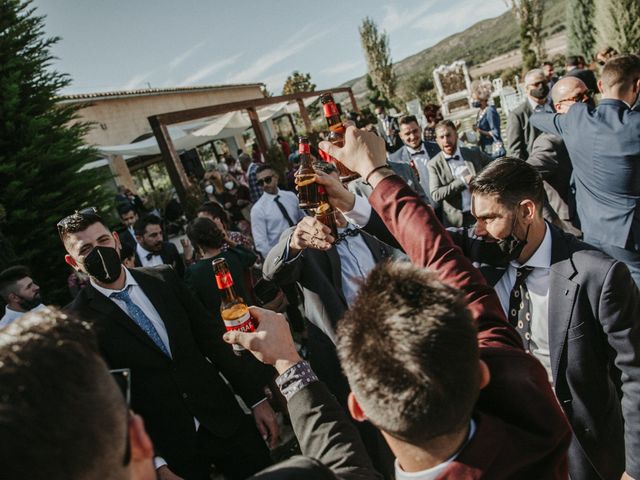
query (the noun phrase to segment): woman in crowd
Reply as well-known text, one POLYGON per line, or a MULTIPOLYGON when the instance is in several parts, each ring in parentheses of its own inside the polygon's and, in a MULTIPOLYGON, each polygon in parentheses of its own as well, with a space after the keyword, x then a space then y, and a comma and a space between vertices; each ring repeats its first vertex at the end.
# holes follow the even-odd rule
POLYGON ((478 113, 474 129, 479 136, 479 145, 482 150, 493 158, 501 157, 505 155, 506 151, 501 138, 500 125, 500 117, 495 105, 490 105, 489 101, 491 97, 492 88, 490 83, 486 82, 477 82, 472 87, 472 106, 480 109, 478 113))
POLYGON ((249 191, 248 187, 239 184, 237 180, 230 174, 223 175, 223 182, 224 192, 222 196, 222 203, 225 209, 230 215, 232 224, 237 225, 239 229, 246 230, 250 228, 248 224, 250 217, 249 213, 251 204, 249 191))
POLYGON ((428 104, 424 106, 423 113, 426 120, 426 124, 423 133, 423 142, 436 142, 435 127, 443 118, 439 105, 433 104, 428 104))
POLYGON ((255 246, 251 237, 238 231, 230 230, 229 227, 229 218, 227 213, 219 203, 215 202, 206 202, 197 210, 197 216, 207 218, 214 222, 218 228, 222 231, 225 237, 225 244, 224 248, 232 247, 238 244, 254 252, 255 252, 255 246))

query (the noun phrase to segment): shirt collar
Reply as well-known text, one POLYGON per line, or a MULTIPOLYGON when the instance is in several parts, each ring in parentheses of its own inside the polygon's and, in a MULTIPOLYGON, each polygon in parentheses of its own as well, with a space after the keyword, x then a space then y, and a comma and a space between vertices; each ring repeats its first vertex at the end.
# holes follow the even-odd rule
POLYGON ((125 271, 125 284, 123 288, 119 290, 108 289, 100 286, 95 282, 93 278, 90 277, 90 284, 99 292, 108 298, 109 298, 112 293, 120 292, 128 288, 129 286, 138 285, 137 281, 133 277, 130 272, 126 267, 123 267, 125 271))
POLYGON ((137 243, 136 247, 138 255, 138 256, 142 258, 142 257, 146 258, 147 256, 148 255, 154 253, 145 249, 141 244, 137 243))
POLYGON ((524 266, 528 266, 536 268, 550 268, 552 253, 552 241, 550 227, 545 223, 545 234, 543 240, 532 256, 522 265, 516 261, 512 261, 511 265, 517 268, 524 266))
POLYGON ((408 149, 409 154, 414 154, 418 152, 424 152, 426 155, 426 151, 424 143, 425 142, 421 143, 418 149, 414 149, 411 147, 407 145, 406 144, 407 151, 408 149))
POLYGON ((263 191, 263 195, 267 198, 271 197, 273 199, 280 194, 280 190, 278 189, 275 194, 271 194, 265 191, 263 191))
POLYGON ((446 160, 447 158, 447 160, 456 156, 458 156, 458 159, 463 160, 463 158, 461 154, 459 145, 458 145, 453 155, 449 156, 443 152, 443 155, 446 160))

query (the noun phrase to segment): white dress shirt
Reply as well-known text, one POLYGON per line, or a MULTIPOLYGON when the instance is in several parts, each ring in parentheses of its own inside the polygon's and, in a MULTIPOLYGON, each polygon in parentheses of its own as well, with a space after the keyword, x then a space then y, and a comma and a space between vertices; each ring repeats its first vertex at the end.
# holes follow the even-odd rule
POLYGON ((453 176, 461 180, 465 183, 466 187, 461 193, 462 199, 462 212, 470 212, 471 206, 471 194, 464 177, 470 175, 470 172, 466 163, 462 155, 459 147, 458 146, 453 156, 448 156, 443 152, 444 157, 447 162, 453 176), (456 155, 459 159, 453 159, 456 155))
POLYGON ((136 245, 136 252, 141 262, 141 266, 146 267, 151 267, 161 265, 163 265, 163 261, 161 255, 158 254, 156 255, 142 247, 138 242, 136 245), (147 257, 150 253, 152 255, 149 260, 147 257))
POLYGON ((549 338, 549 300, 550 270, 552 250, 552 241, 550 229, 545 223, 546 232, 543 241, 528 261, 522 265, 515 261, 511 262, 505 273, 494 287, 504 311, 508 319, 509 302, 512 288, 515 284, 517 268, 524 266, 534 267, 530 274, 526 277, 525 282, 530 297, 531 317, 531 339, 536 347, 532 346, 532 353, 543 365, 547 371, 550 382, 552 382, 552 373, 550 361, 549 338))
POLYGON ((371 216, 372 208, 367 198, 355 194, 355 202, 351 211, 347 212, 342 212, 344 217, 346 218, 348 222, 360 228, 364 228, 367 224, 371 216))
POLYGON ((415 472, 405 472, 401 467, 397 459, 395 461, 395 480, 434 480, 438 478, 448 466, 452 462, 459 456, 462 451, 473 437, 476 430, 476 426, 473 418, 470 422, 469 433, 465 442, 461 448, 452 456, 443 462, 426 470, 415 472))
MULTIPOLYGON (((341 263, 341 269, 342 291, 349 307, 350 308, 358 293, 362 283, 369 273, 375 266, 375 260, 368 246, 362 236, 362 233, 357 235, 345 237, 336 247, 341 263)), ((342 233, 347 229, 343 228, 338 228, 338 233, 342 233)))
POLYGON ((292 192, 288 191, 278 190, 277 194, 273 195, 265 192, 253 206, 251 210, 251 223, 252 233, 257 251, 265 258, 269 252, 278 242, 282 233, 290 226, 275 201, 276 195, 295 225, 304 217, 304 212, 300 209, 297 196, 292 192))
MULTIPOLYGON (((0 328, 4 327, 8 325, 20 317, 29 312, 22 312, 16 311, 6 306, 5 309, 5 314, 0 321, 0 328)), ((45 308, 45 305, 39 303, 39 305, 28 311, 30 312, 35 312, 45 308)))
POLYGON ((428 175, 427 164, 429 162, 430 158, 426 150, 424 143, 417 149, 413 149, 407 145, 405 145, 409 154, 410 158, 414 163, 416 169, 418 173, 421 186, 425 192, 429 192, 430 190, 428 179, 428 175))

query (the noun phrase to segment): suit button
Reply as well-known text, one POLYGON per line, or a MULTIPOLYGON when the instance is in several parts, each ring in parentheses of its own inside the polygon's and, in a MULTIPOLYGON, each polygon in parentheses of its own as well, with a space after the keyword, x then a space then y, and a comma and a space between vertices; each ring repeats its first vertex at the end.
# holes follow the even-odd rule
POLYGON ((182 395, 183 399, 187 400, 186 399, 188 398, 188 394, 187 393, 183 393, 182 395))

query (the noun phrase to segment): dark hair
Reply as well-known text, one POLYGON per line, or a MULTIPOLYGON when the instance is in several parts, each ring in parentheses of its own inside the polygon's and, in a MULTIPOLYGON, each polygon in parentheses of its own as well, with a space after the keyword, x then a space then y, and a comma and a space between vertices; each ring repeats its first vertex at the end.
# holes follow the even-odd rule
POLYGON ((256 168, 256 175, 263 172, 267 170, 272 170, 275 174, 275 170, 270 165, 266 164, 262 164, 256 168))
POLYGON ((512 208, 517 206, 520 202, 526 199, 532 200, 536 205, 541 213, 545 192, 542 178, 535 168, 521 159, 512 157, 503 157, 490 163, 476 176, 472 180, 469 186, 472 193, 477 193, 487 195, 497 195, 499 202, 512 208))
POLYGON ((542 66, 549 66, 553 67, 554 66, 553 62, 547 60, 542 63, 542 66))
POLYGON ((207 248, 212 249, 220 249, 224 244, 224 233, 216 226, 214 222, 207 218, 200 217, 191 221, 187 227, 187 235, 194 248, 199 249, 203 249, 207 248))
POLYGON ((565 65, 568 66, 576 66, 576 67, 582 63, 585 63, 580 61, 580 56, 574 55, 570 56, 566 57, 565 65))
POLYGON ((26 314, 5 328, 0 339, 0 440, 3 452, 3 477, 15 479, 19 478, 57 480, 94 480, 113 477, 104 474, 123 470, 128 451, 127 428, 128 412, 124 397, 110 374, 99 352, 90 324, 51 308, 38 311, 26 314))
POLYGON ((407 125, 411 123, 418 123, 417 118, 413 115, 404 115, 406 116, 402 116, 399 120, 399 125, 407 125))
POLYGON ((608 60, 603 67, 601 78, 602 82, 608 89, 618 85, 625 89, 630 88, 640 77, 640 57, 636 55, 621 55, 608 60))
POLYGON ((150 214, 151 215, 146 215, 140 218, 135 222, 134 227, 134 232, 136 236, 144 236, 146 229, 147 225, 162 225, 162 221, 158 216, 150 214))
POLYGON ((317 161, 313 163, 313 166, 314 170, 318 170, 327 174, 335 173, 339 173, 337 168, 333 163, 322 161, 317 161))
POLYGON ((479 393, 479 356, 476 329, 461 292, 439 281, 436 273, 405 263, 380 263, 366 279, 354 304, 339 323, 336 335, 338 352, 342 366, 354 394, 369 419, 374 425, 395 437, 416 444, 423 444, 434 438, 457 431, 469 422, 479 393))
POLYGON ((202 212, 206 213, 215 218, 219 218, 225 227, 227 227, 229 222, 229 218, 227 213, 223 207, 217 202, 209 201, 211 202, 205 202, 202 206, 197 209, 196 215, 202 212))
POLYGON ((120 258, 122 262, 126 259, 134 257, 135 253, 134 247, 131 244, 127 243, 121 243, 120 258))
POLYGON ((59 235, 63 243, 69 235, 69 234, 81 232, 85 230, 92 225, 96 223, 101 223, 105 228, 109 229, 95 208, 88 208, 76 212, 60 220, 57 225, 59 235))
POLYGON ((0 295, 6 303, 8 300, 8 295, 15 292, 15 287, 16 283, 24 278, 32 276, 26 266, 19 265, 15 265, 0 272, 0 295))
POLYGON ((127 202, 128 203, 123 203, 121 204, 117 207, 118 213, 121 217, 131 211, 135 213, 137 213, 135 208, 134 208, 132 204, 127 202))
POLYGON ((434 130, 437 130, 442 128, 446 128, 451 129, 457 132, 457 129, 454 123, 450 120, 443 120, 439 122, 435 126, 434 130))

